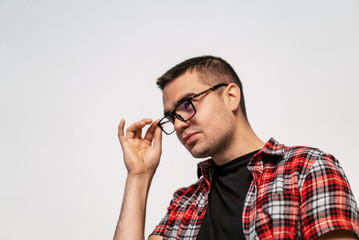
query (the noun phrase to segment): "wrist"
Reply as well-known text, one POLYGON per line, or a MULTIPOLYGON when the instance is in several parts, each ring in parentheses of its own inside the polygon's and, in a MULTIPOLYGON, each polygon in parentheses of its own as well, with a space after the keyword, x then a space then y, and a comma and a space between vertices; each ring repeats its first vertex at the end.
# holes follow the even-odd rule
POLYGON ((135 182, 151 182, 154 174, 148 174, 142 173, 144 174, 139 174, 128 172, 127 179, 128 181, 135 182))
POLYGON ((137 197, 134 198, 143 203, 143 206, 145 206, 145 201, 146 203, 148 193, 151 185, 152 178, 151 176, 143 175, 134 175, 130 174, 127 176, 126 183, 125 192, 130 193, 132 193, 129 195, 135 196, 137 197))

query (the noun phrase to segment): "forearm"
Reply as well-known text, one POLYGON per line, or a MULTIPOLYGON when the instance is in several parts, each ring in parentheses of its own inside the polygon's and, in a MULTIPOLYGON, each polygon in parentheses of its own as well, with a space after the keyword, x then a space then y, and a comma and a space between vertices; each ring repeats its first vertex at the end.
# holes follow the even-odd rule
POLYGON ((115 234, 114 240, 143 240, 144 238, 145 219, 146 211, 146 205, 148 193, 152 177, 148 176, 129 176, 127 177, 124 196, 120 215, 115 234))

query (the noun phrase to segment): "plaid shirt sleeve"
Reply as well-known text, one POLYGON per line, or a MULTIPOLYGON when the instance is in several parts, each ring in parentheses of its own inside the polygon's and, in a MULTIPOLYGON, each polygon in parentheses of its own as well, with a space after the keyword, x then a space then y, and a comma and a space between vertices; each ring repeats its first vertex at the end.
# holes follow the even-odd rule
POLYGON ((343 171, 338 162, 333 156, 323 153, 318 158, 309 170, 304 181, 300 191, 301 197, 300 210, 302 235, 304 239, 313 239, 327 232, 334 230, 349 230, 359 235, 359 229, 358 208, 348 182, 343 171))
POLYGON ((209 186, 202 177, 196 184, 194 184, 187 188, 182 188, 176 191, 170 204, 167 210, 167 213, 151 234, 152 235, 159 235, 164 237, 164 239, 193 239, 197 235, 204 217, 205 213, 205 208, 207 204, 207 198, 209 190, 209 186))
POLYGON ((180 189, 175 192, 168 208, 167 207, 167 212, 166 214, 158 225, 157 225, 155 229, 151 234, 152 235, 156 235, 165 236, 170 230, 174 226, 176 219, 174 216, 176 216, 179 212, 178 200, 183 194, 186 190, 187 189, 180 189))

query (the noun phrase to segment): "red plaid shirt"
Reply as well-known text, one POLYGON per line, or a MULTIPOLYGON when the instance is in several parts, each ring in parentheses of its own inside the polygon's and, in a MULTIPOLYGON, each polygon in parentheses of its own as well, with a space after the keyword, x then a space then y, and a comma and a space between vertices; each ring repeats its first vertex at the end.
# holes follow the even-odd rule
MULTIPOLYGON (((357 205, 345 175, 337 160, 331 155, 324 153, 317 149, 305 147, 288 147, 278 144, 274 139, 270 139, 266 144, 251 160, 248 166, 253 175, 253 180, 248 191, 243 212, 243 231, 247 239, 313 239, 327 232, 339 229, 353 231, 359 236, 359 214, 357 205)), ((160 235, 167 239, 196 239, 206 212, 207 204, 213 173, 214 162, 209 160, 199 163, 200 174, 204 176, 196 183, 187 188, 177 190, 165 216, 151 235, 160 235)))

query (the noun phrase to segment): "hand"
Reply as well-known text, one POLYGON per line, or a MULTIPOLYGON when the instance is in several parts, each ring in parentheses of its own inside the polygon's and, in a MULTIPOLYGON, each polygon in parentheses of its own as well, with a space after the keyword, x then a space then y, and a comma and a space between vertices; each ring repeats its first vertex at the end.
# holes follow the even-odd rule
POLYGON ((157 169, 159 163, 162 150, 162 134, 161 129, 157 126, 159 120, 152 122, 152 119, 144 119, 131 125, 126 131, 126 137, 124 134, 125 119, 121 119, 118 129, 118 136, 123 150, 124 160, 129 175, 138 176, 147 176, 152 177, 157 169), (142 137, 142 130, 145 126, 151 124, 146 133, 143 139, 142 137))

